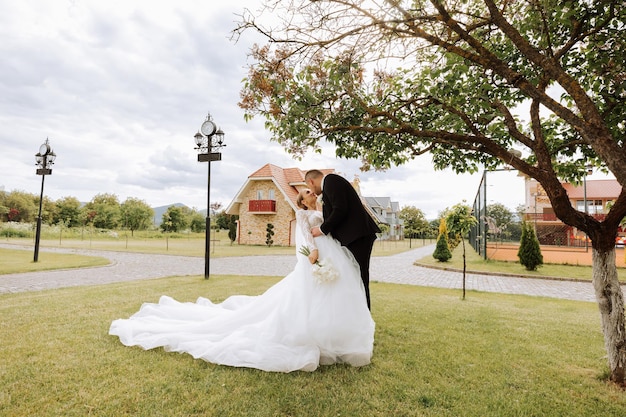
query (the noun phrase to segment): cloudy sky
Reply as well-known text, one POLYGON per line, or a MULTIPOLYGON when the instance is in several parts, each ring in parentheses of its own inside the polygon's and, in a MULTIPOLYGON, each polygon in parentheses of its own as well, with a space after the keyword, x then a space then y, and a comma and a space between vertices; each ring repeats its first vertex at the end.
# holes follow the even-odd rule
MULTIPOLYGON (((180 203, 200 209, 206 208, 207 164, 198 162, 193 137, 209 112, 225 133, 226 146, 222 151, 222 161, 211 164, 211 201, 228 205, 250 174, 268 162, 283 167, 334 168, 349 179, 359 174, 363 195, 389 197, 403 207, 411 205, 422 209, 429 219, 435 218, 440 211, 464 200, 471 204, 479 186, 481 174, 456 175, 450 171, 433 171, 430 156, 423 156, 406 165, 383 172, 359 172, 360 161, 336 159, 332 147, 319 155, 309 155, 302 161, 293 160, 278 144, 270 141, 261 119, 246 123, 237 104, 248 61, 247 54, 255 40, 251 32, 235 43, 229 38, 238 16, 246 6, 255 9, 256 0, 234 0, 223 2, 200 0, 107 0, 32 0, 26 1, 0 0, 0 189, 7 191, 20 190, 39 195, 42 177, 36 175, 34 155, 47 137, 57 156, 52 175, 45 180, 45 195, 55 200, 69 195, 86 202, 99 193, 113 193, 123 202, 128 197, 140 198, 152 206, 180 203)), ((523 203, 524 183, 514 172, 489 173, 488 201, 502 203, 512 209, 523 203)))

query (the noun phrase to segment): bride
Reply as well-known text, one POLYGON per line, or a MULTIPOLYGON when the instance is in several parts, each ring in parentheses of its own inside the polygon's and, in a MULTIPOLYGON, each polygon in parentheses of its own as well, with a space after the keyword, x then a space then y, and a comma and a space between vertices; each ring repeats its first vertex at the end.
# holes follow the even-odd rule
POLYGON ((275 372, 314 371, 321 365, 344 363, 359 367, 369 364, 372 358, 375 325, 367 305, 358 265, 350 252, 330 236, 311 237, 310 229, 323 223, 322 214, 316 209, 317 197, 310 189, 303 189, 298 196, 297 203, 301 209, 297 211, 296 250, 297 263, 293 271, 262 294, 257 296, 234 295, 217 304, 201 296, 195 303, 179 302, 168 296, 162 296, 157 304, 145 303, 131 318, 114 320, 108 334, 118 336, 122 344, 147 349, 162 347, 167 351, 185 353, 212 363, 237 367, 246 367, 275 372))

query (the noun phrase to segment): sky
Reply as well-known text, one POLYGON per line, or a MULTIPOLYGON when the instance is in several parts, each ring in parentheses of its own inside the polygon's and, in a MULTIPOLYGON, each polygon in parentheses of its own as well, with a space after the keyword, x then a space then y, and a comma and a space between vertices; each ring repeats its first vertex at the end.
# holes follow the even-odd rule
MULTIPOLYGON (((333 147, 325 147, 321 155, 309 153, 302 161, 295 160, 271 139, 260 117, 247 123, 237 103, 249 61, 249 47, 262 40, 249 31, 236 42, 230 38, 238 16, 247 7, 254 10, 259 0, 233 0, 226 2, 199 0, 106 0, 32 0, 26 1, 0 0, 0 190, 11 191, 17 190, 39 195, 42 177, 35 174, 35 156, 41 145, 47 138, 57 156, 51 176, 45 176, 44 196, 54 200, 70 196, 85 202, 102 193, 115 194, 121 203, 128 198, 139 198, 154 207, 179 203, 201 210, 207 206, 207 163, 197 162, 194 136, 209 113, 225 134, 221 161, 211 163, 211 202, 228 206, 251 173, 268 163, 285 168, 333 168, 350 180, 359 175, 362 195, 372 197, 389 197, 402 207, 413 206, 422 210, 428 219, 435 219, 439 212, 458 203, 473 204, 483 173, 457 175, 450 170, 433 171, 430 155, 424 155, 404 165, 381 172, 361 172, 359 160, 336 159, 333 147)), ((488 173, 488 203, 501 203, 513 210, 524 201, 524 180, 513 171, 488 173)))

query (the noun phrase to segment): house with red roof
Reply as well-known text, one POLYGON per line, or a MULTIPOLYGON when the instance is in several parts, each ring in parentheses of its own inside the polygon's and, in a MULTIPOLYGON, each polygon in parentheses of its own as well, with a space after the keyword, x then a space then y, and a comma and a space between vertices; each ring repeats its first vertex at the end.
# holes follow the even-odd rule
MULTIPOLYGON (((557 218, 545 191, 541 185, 534 179, 526 178, 525 189, 525 208, 524 219, 534 223, 538 239, 541 244, 551 245, 582 246, 586 244, 586 234, 573 227, 564 224, 557 218)), ((567 183, 563 184, 573 207, 580 211, 584 211, 602 221, 607 213, 607 204, 616 200, 622 190, 621 185, 613 179, 605 180, 585 180, 582 184, 578 185, 567 183)), ((621 228, 618 233, 622 238, 625 233, 621 228)))
MULTIPOLYGON (((272 164, 266 164, 250 175, 225 210, 226 214, 239 216, 236 241, 238 244, 266 245, 268 223, 273 225, 273 245, 284 246, 290 246, 295 245, 295 230, 296 225, 295 214, 298 209, 296 200, 300 190, 307 187, 304 178, 306 172, 298 168, 282 168, 272 164)), ((367 200, 361 197, 367 210, 377 223, 384 222, 374 209, 367 204, 367 200)), ((322 169, 323 174, 335 173, 335 169, 322 169)), ((360 196, 357 177, 353 183, 360 196)))
MULTIPOLYGON (((282 168, 272 164, 267 164, 250 175, 225 210, 226 214, 239 216, 236 241, 238 244, 266 245, 267 225, 272 223, 274 234, 272 238, 274 245, 285 246, 295 245, 295 213, 298 208, 296 204, 296 199, 300 190, 307 187, 304 178, 306 172, 296 168, 282 168)), ((335 171, 331 169, 322 170, 325 174, 335 171)))

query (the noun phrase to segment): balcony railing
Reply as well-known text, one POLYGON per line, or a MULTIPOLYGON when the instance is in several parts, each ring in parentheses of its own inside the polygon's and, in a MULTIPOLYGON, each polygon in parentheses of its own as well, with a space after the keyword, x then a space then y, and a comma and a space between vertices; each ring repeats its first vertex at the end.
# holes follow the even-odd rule
MULTIPOLYGON (((537 221, 556 222, 560 221, 554 213, 524 213, 524 219, 528 221, 537 221)), ((594 218, 600 221, 604 220, 607 215, 603 213, 601 214, 591 214, 594 218)))
POLYGON ((249 200, 249 212, 254 213, 276 213, 276 200, 249 200))

